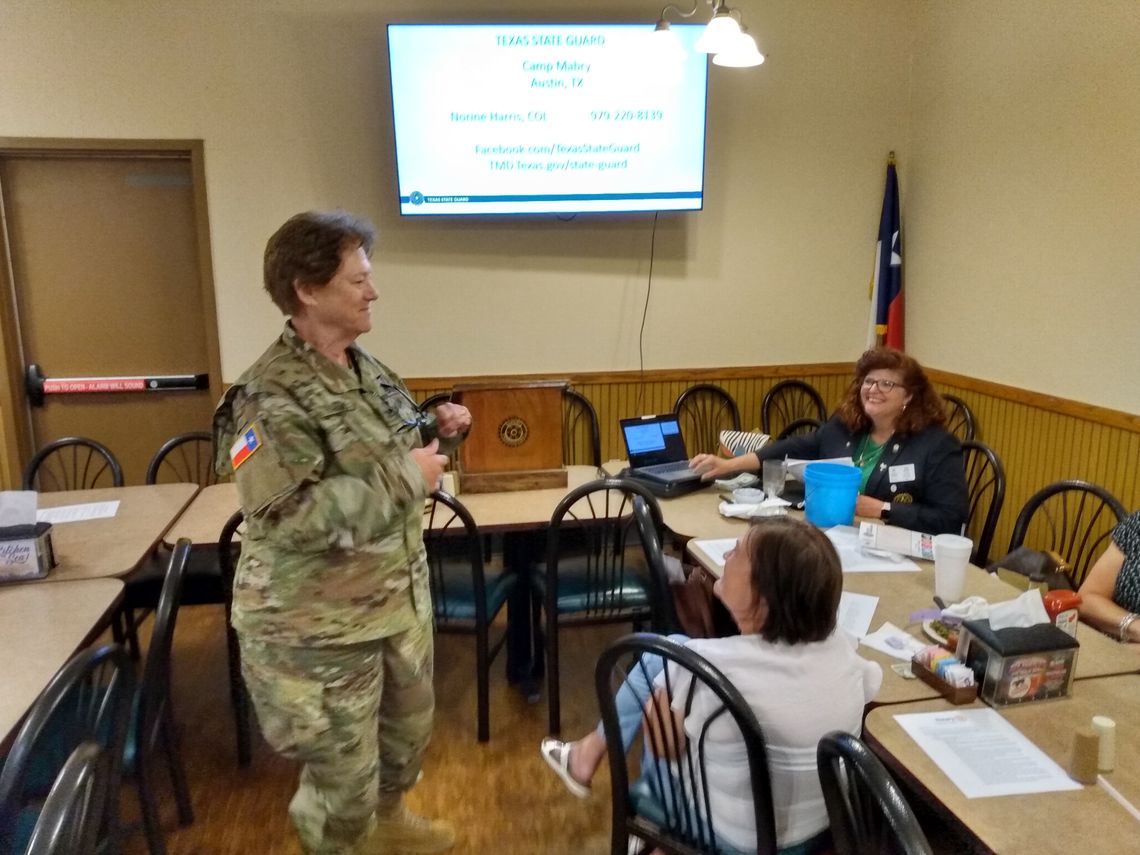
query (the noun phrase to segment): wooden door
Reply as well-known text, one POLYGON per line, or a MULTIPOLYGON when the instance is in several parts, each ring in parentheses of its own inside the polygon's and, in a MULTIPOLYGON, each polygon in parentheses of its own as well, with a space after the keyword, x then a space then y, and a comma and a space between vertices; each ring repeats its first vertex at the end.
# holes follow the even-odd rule
MULTIPOLYGON (((47 378, 98 378, 132 376, 207 375, 210 387, 200 390, 47 395, 37 407, 19 389, 8 390, 19 412, 14 430, 22 464, 37 447, 62 436, 85 435, 106 444, 120 460, 127 484, 142 484, 149 459, 164 440, 177 433, 208 428, 213 405, 220 392, 214 309, 206 254, 200 245, 201 216, 195 196, 194 167, 188 152, 19 153, 10 150, 0 157, 0 188, 3 192, 12 304, 7 308, 19 331, 15 341, 5 341, 6 375, 13 388, 29 365, 37 364, 47 378)), ((17 471, 8 473, 10 482, 20 478, 17 471)))

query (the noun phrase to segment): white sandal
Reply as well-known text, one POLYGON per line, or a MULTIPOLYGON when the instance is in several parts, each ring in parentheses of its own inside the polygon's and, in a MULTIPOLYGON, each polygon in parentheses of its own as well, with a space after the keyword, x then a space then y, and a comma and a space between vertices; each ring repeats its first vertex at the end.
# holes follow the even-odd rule
POLYGON ((571 744, 549 737, 543 739, 540 746, 540 753, 547 764, 559 777, 568 790, 576 797, 582 799, 590 798, 592 788, 574 779, 569 770, 571 744))

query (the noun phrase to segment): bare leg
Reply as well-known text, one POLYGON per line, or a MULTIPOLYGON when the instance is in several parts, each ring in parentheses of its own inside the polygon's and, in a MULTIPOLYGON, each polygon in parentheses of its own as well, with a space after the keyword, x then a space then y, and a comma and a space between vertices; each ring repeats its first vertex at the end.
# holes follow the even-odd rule
POLYGON ((586 736, 574 742, 569 744, 569 770, 572 777, 582 784, 589 785, 596 771, 606 754, 607 749, 604 738, 596 731, 590 731, 586 736))

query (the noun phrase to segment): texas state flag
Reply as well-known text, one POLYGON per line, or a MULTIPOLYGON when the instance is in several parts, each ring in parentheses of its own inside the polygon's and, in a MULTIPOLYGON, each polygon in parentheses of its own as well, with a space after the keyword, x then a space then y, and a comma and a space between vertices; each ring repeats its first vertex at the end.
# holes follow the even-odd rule
POLYGON ((235 470, 261 446, 261 441, 255 425, 251 424, 237 439, 231 447, 230 453, 232 466, 235 470))
POLYGON ((900 212, 897 175, 893 154, 888 162, 886 182, 876 250, 875 266, 871 287, 871 304, 867 346, 872 347, 881 344, 900 349, 904 348, 904 296, 903 292, 900 223, 900 212))

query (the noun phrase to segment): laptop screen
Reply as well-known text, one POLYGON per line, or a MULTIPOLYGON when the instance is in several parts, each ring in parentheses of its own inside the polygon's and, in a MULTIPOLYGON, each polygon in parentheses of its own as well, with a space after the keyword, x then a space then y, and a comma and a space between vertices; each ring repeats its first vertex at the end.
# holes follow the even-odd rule
POLYGON ((658 416, 648 416, 640 418, 622 419, 620 424, 631 468, 688 460, 684 442, 676 415, 671 414, 658 416))

